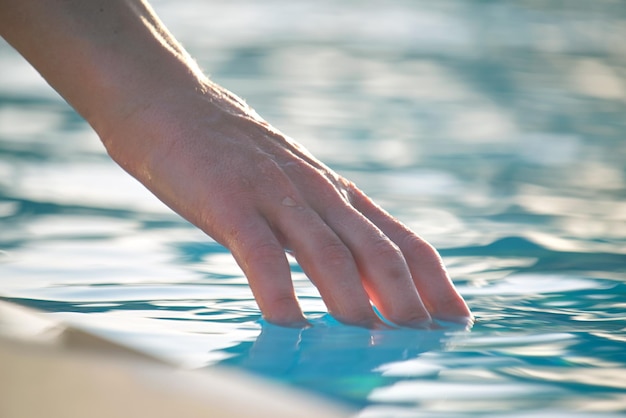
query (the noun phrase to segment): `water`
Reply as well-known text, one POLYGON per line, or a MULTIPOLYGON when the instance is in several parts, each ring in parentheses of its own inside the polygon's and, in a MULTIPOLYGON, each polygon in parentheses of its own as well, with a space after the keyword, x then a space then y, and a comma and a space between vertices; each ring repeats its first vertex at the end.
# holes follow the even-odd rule
POLYGON ((55 316, 192 368, 206 368, 218 364, 241 368, 353 405, 363 417, 626 417, 626 42, 626 7, 619 1, 582 2, 354 1, 185 2, 162 0, 153 4, 167 24, 215 80, 241 95, 272 123, 299 141, 439 248, 451 273, 478 320, 471 332, 449 326, 433 331, 369 331, 340 325, 328 317, 317 293, 297 266, 293 266, 295 285, 314 328, 290 331, 263 323, 244 278, 227 251, 170 212, 108 159, 94 134, 7 45, 0 45, 0 296, 49 311, 55 316))

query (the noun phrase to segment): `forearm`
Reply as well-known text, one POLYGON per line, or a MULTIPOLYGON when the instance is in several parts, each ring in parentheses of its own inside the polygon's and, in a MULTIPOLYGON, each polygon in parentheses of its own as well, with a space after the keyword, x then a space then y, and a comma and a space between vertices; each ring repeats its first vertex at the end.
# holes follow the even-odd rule
POLYGON ((182 120, 192 120, 191 113, 197 113, 197 120, 220 119, 225 111, 257 120, 257 115, 235 96, 208 80, 189 55, 168 31, 144 0, 0 0, 0 34, 20 52, 42 75, 90 124, 98 134, 111 156, 125 169, 151 189, 152 161, 161 159, 172 148, 177 136, 176 125, 182 120))
POLYGON ((194 62, 156 17, 148 5, 140 0, 0 0, 0 34, 20 52, 67 101, 90 123, 103 139, 113 136, 110 131, 137 112, 175 92, 205 89, 209 83, 194 62))

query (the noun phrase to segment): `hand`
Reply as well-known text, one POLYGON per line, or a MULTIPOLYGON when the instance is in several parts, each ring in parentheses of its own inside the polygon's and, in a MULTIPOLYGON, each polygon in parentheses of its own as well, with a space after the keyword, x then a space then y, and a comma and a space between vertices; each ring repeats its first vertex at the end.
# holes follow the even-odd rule
POLYGON ((210 82, 157 18, 148 5, 140 0, 1 0, 0 5, 0 26, 1 32, 88 121, 97 132, 113 158, 177 212, 230 249, 246 275, 264 317, 270 322, 286 325, 305 324, 305 318, 295 297, 285 250, 291 252, 318 289, 331 314, 345 323, 374 327, 382 324, 372 309, 371 300, 387 319, 401 326, 426 327, 432 318, 468 320, 471 314, 446 273, 439 255, 430 245, 376 205, 353 184, 333 172, 296 143, 274 129, 234 95, 210 82))
POLYGON ((264 317, 271 322, 288 325, 301 324, 305 319, 295 296, 285 249, 292 254, 318 289, 331 314, 342 322, 370 327, 378 326, 379 321, 370 304, 370 299, 387 319, 399 325, 421 327, 429 325, 431 315, 445 319, 470 317, 469 310, 454 288, 436 251, 427 243, 376 205, 353 184, 341 177, 317 160, 302 147, 271 127, 243 103, 217 86, 209 84, 195 92, 172 96, 137 113, 105 140, 113 157, 176 211, 229 249, 245 273, 264 317))

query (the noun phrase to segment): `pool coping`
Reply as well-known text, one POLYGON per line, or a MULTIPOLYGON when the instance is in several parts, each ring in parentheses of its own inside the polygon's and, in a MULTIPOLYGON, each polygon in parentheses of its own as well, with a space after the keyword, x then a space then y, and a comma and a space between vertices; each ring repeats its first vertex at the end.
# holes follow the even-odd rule
POLYGON ((2 418, 30 418, 45 416, 49 418, 71 418, 75 417, 108 418, 125 416, 159 418, 163 417, 192 418, 220 417, 335 418, 352 416, 355 412, 309 394, 240 371, 217 367, 200 370, 186 370, 167 361, 62 322, 39 311, 0 300, 0 411, 2 418))

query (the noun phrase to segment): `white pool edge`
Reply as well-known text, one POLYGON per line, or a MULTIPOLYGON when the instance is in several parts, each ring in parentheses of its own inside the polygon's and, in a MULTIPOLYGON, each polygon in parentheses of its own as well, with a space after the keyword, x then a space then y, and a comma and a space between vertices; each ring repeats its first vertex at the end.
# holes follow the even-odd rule
POLYGON ((162 360, 60 322, 32 309, 0 301, 0 418, 77 418, 150 417, 203 418, 210 417, 335 418, 351 416, 353 412, 318 398, 245 373, 216 367, 199 371, 183 370, 162 360))

